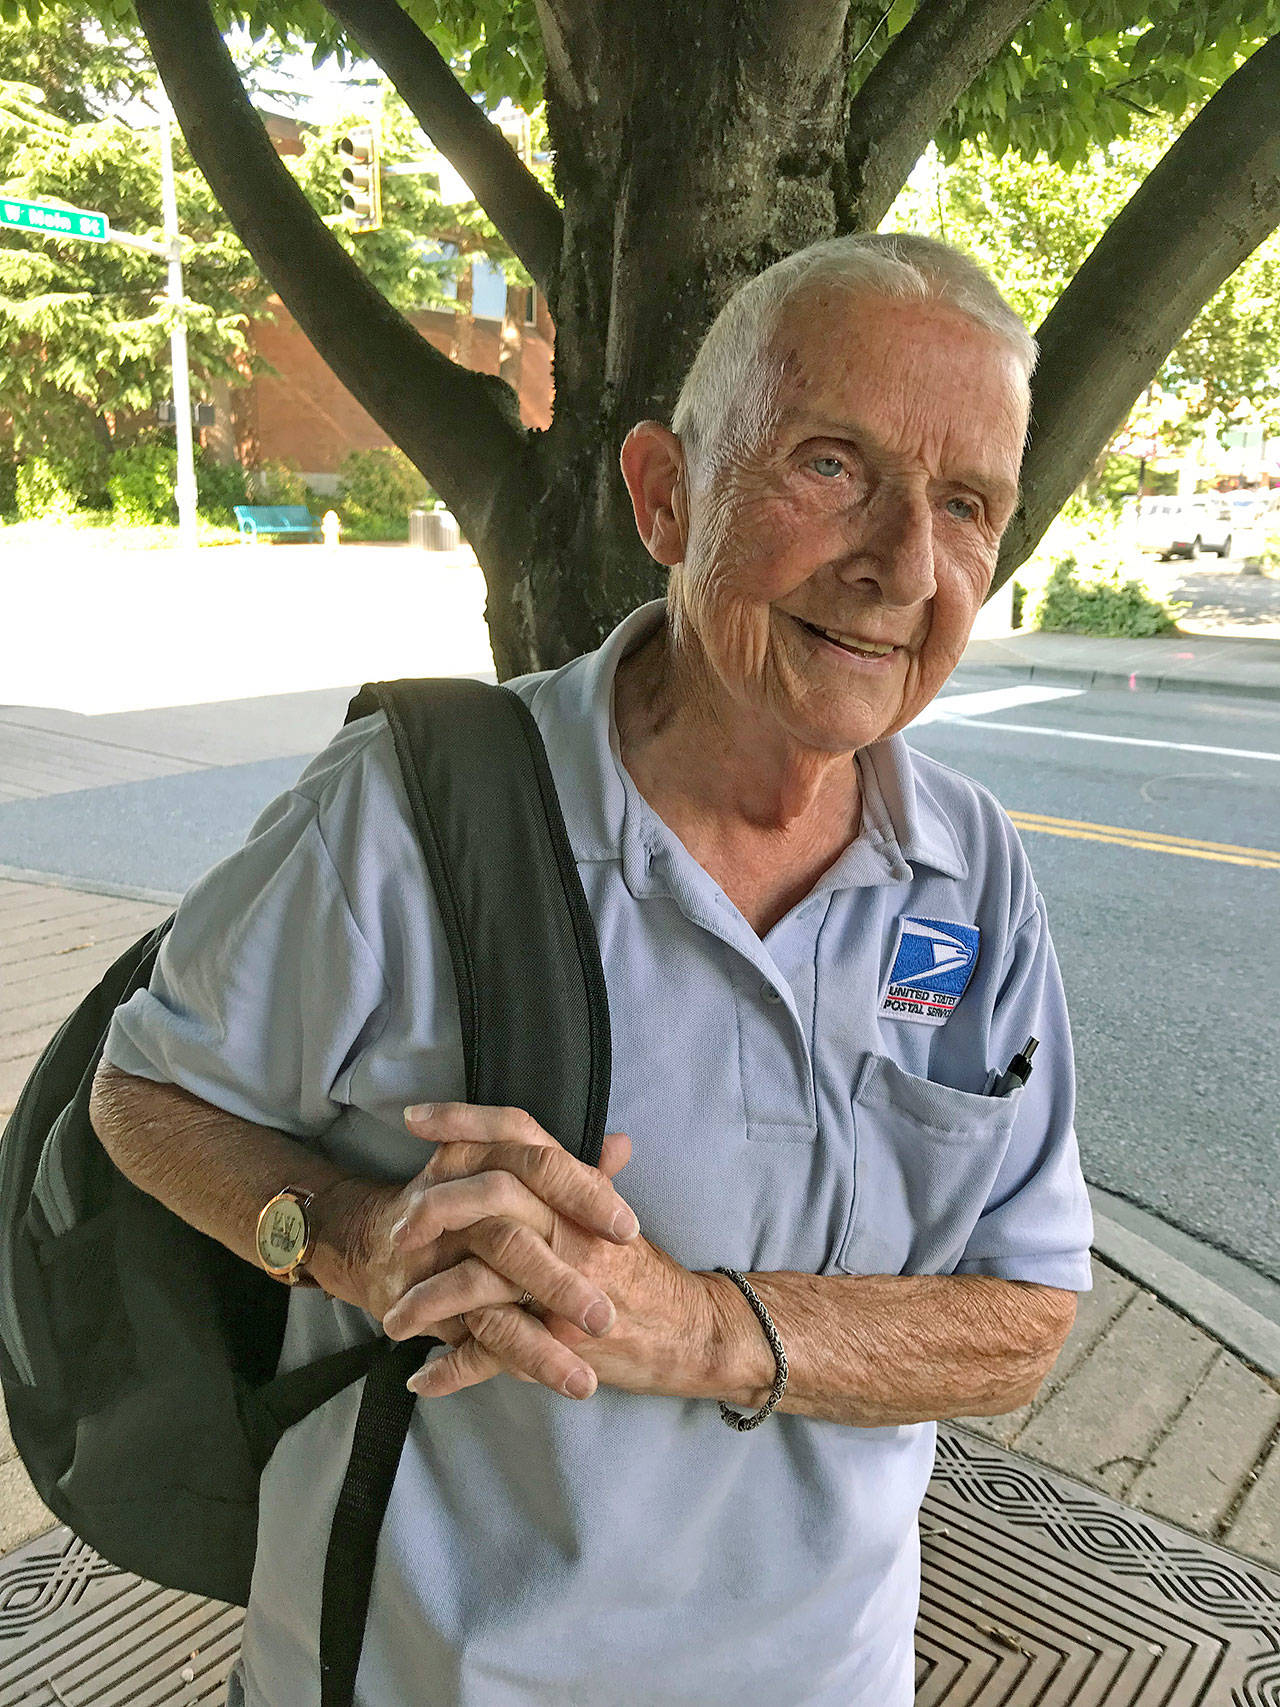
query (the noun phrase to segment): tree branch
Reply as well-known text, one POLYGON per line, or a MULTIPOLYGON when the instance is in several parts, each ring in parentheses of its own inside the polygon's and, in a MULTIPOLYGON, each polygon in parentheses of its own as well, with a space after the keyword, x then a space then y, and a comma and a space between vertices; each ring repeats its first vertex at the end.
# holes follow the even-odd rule
POLYGON ((385 72, 432 141, 465 179, 476 199, 531 274, 554 315, 564 224, 559 207, 518 157, 501 132, 471 100, 429 38, 395 0, 323 0, 326 7, 358 45, 385 72))
POLYGON ((333 372, 443 495, 488 570, 492 560, 509 558, 512 517, 527 514, 531 443, 519 421, 517 400, 502 381, 461 368, 431 346, 367 279, 315 212, 279 157, 251 105, 206 0, 136 0, 137 14, 191 152, 247 249, 333 372))
POLYGON ((1037 0, 922 0, 916 11, 868 74, 853 101, 846 143, 846 163, 850 185, 850 207, 841 221, 841 232, 876 230, 914 166, 959 97, 1037 8, 1037 0))
POLYGON ((1110 225, 1037 331, 1041 354, 1033 386, 1032 437, 1022 464, 1022 500, 1004 535, 993 588, 1001 586, 1027 557, 1198 313, 1242 262, 1280 223, 1280 139, 1275 116, 1280 107, 1280 36, 1273 37, 1254 53, 1205 104, 1110 225))

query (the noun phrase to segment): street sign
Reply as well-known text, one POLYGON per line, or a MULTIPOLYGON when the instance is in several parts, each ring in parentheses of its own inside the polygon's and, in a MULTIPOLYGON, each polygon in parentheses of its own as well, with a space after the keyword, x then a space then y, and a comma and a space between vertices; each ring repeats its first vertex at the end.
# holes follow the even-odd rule
POLYGON ((0 227, 27 229, 49 235, 105 242, 110 240, 109 223, 106 215, 0 196, 0 227))

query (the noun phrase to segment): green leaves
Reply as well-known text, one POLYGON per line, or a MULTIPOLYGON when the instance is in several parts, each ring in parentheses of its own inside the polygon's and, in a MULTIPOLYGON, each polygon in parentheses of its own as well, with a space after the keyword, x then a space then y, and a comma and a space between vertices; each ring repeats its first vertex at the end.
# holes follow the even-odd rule
MULTIPOLYGON (((1133 115, 1132 134, 1099 152, 1084 125, 1062 111, 1045 123, 1045 140, 1052 159, 1028 160, 1010 149, 998 173, 991 171, 989 150, 1004 140, 996 123, 983 143, 957 143, 949 160, 940 146, 936 163, 924 162, 882 223, 880 230, 916 230, 942 235, 970 253, 996 277, 1009 300, 1032 329, 1042 322, 1110 223, 1171 145, 1178 127, 1172 118, 1133 115), (1073 173, 1073 160, 1088 168, 1087 189, 1073 173)), ((1241 398, 1251 398, 1272 432, 1280 431, 1280 360, 1277 355, 1277 328, 1280 323, 1280 235, 1270 236, 1223 285, 1174 348, 1157 377, 1160 389, 1186 398, 1188 422, 1201 421, 1216 408, 1228 414, 1241 398)))
MULTIPOLYGON (((48 448, 63 458, 76 456, 76 446, 106 436, 108 416, 125 432, 130 418, 171 394, 167 340, 172 310, 165 298, 165 269, 150 257, 115 245, 50 239, 11 229, 0 234, 0 414, 11 418, 18 447, 27 455, 48 448)), ((69 27, 59 57, 46 57, 46 33, 24 24, 0 30, 0 64, 24 70, 24 83, 0 86, 0 129, 5 189, 16 195, 103 211, 115 229, 158 239, 161 233, 158 132, 137 112, 138 129, 109 117, 71 118, 132 85, 137 45, 128 37, 110 46, 93 29, 69 27), (63 85, 62 76, 80 81, 80 87, 63 85)), ((190 241, 185 258, 189 337, 195 378, 242 377, 247 353, 242 320, 265 303, 269 293, 178 138, 174 139, 181 228, 190 241)))
MULTIPOLYGON (((512 257, 506 244, 475 202, 447 206, 440 200, 437 184, 427 175, 384 172, 382 186, 383 226, 375 232, 353 236, 340 215, 340 164, 335 145, 353 121, 369 121, 367 110, 346 112, 331 124, 302 132, 303 154, 286 158, 286 164, 330 229, 368 276, 397 308, 407 311, 424 308, 455 308, 456 283, 475 258, 489 258, 511 272, 512 282, 531 283, 512 257), (441 242, 460 253, 441 253, 441 242)), ((379 119, 384 163, 392 165, 424 158, 431 147, 395 91, 385 88, 380 92, 379 119)))
MULTIPOLYGON (((1200 105, 1247 56, 1280 28, 1280 0, 1231 0, 1211 5, 1188 5, 1182 0, 1052 0, 1038 7, 1009 43, 963 93, 935 139, 944 160, 954 160, 962 143, 974 143, 998 158, 1010 152, 1026 160, 1045 159, 1071 171, 1096 158, 1097 151, 1128 135, 1135 110, 1177 119, 1200 105)), ((854 92, 914 9, 911 0, 896 0, 888 30, 880 30, 852 73, 854 92)), ((864 40, 882 9, 872 0, 857 0, 854 9, 854 40, 864 40)))

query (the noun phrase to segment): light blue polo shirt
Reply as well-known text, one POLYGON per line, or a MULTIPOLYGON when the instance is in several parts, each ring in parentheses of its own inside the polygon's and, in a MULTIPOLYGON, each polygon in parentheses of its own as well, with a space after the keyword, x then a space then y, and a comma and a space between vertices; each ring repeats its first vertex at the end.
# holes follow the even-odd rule
MULTIPOLYGON (((1091 1215, 1073 1131, 1073 1070, 1067 1015, 1042 903, 1014 828, 985 789, 892 738, 858 754, 864 814, 858 839, 763 941, 642 799, 621 767, 611 705, 616 663, 663 619, 660 602, 636 610, 593 655, 513 683, 542 730, 605 966, 615 1052, 608 1127, 631 1135, 632 1157, 615 1182, 649 1238, 690 1269, 791 1270, 826 1276, 971 1272, 1088 1290, 1091 1215), (1031 1033, 1041 1040, 1029 1085, 1007 1100, 982 1093, 1031 1033)), ((725 1427, 714 1401, 631 1394, 603 1385, 584 1403, 504 1374, 458 1394, 418 1402, 381 1538, 359 1680, 361 1707, 909 1707, 919 1583, 917 1513, 934 1460, 935 1424, 860 1428, 779 1412, 747 1435, 725 1427)), ((237 1115, 293 1134, 359 1175, 407 1180, 431 1153, 402 1127, 407 1102, 463 1097, 463 1064, 450 961, 383 714, 349 724, 257 820, 244 847, 208 871, 184 896, 150 982, 115 1013, 105 1058, 132 1074, 175 1083, 237 1115)), ((287 1434, 264 1473, 259 1549, 238 1677, 248 1707, 317 1707, 318 1621, 325 1543, 352 1436, 360 1389, 350 1388, 287 1434)), ((377 1324, 358 1309, 307 1291, 291 1293, 283 1368, 370 1336, 377 1324)))

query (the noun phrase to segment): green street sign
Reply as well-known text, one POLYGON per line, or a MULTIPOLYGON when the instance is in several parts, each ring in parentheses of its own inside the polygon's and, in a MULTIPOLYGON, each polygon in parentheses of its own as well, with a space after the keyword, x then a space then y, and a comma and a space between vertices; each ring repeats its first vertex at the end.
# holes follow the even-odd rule
POLYGON ((49 235, 105 242, 109 240, 109 226, 107 216, 96 212, 88 212, 51 205, 0 197, 0 227, 27 229, 49 235))

